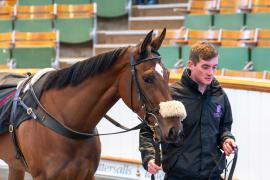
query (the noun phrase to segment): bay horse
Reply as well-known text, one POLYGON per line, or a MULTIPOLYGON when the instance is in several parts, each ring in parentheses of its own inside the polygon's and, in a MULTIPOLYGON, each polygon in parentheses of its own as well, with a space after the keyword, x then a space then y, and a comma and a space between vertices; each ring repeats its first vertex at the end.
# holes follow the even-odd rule
MULTIPOLYGON (((169 71, 161 64, 161 58, 158 52, 167 30, 165 28, 162 33, 152 41, 153 31, 149 32, 143 40, 134 47, 131 46, 107 52, 75 64, 67 68, 50 72, 47 80, 42 88, 42 93, 39 99, 40 103, 50 115, 54 117, 56 121, 77 132, 97 134, 96 126, 101 119, 112 106, 121 98, 129 108, 131 108, 148 125, 157 129, 157 133, 162 140, 167 141, 173 141, 178 135, 182 128, 181 121, 183 117, 182 107, 180 102, 173 101, 169 91, 169 71)), ((22 122, 16 130, 15 130, 20 151, 26 164, 15 158, 16 151, 14 145, 8 132, 0 135, 0 159, 4 160, 9 166, 9 180, 23 180, 25 171, 29 172, 34 180, 63 180, 67 179, 74 180, 89 180, 94 179, 94 175, 100 161, 101 147, 99 136, 92 136, 89 138, 75 139, 64 136, 45 126, 33 118, 22 122)), ((37 110, 42 109, 38 105, 37 110)))

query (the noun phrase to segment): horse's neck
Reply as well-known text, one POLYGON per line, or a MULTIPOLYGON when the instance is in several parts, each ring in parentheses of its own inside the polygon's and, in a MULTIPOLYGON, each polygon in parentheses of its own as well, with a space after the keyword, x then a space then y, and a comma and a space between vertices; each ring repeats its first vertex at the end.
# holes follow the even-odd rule
POLYGON ((77 86, 73 87, 67 87, 59 90, 53 89, 48 91, 44 93, 41 100, 44 105, 57 119, 61 121, 68 126, 76 130, 84 131, 89 133, 89 129, 94 129, 97 124, 104 115, 117 101, 119 99, 117 83, 116 77, 109 73, 103 73, 98 76, 92 77, 86 80, 82 83, 77 86))

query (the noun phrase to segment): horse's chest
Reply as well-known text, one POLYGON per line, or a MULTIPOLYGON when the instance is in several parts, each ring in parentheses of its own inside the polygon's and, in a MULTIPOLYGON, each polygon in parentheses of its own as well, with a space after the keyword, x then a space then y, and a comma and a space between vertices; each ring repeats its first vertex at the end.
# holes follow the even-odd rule
POLYGON ((60 142, 56 143, 59 145, 54 146, 48 154, 41 159, 39 158, 42 162, 37 164, 37 161, 32 161, 32 170, 37 173, 41 172, 47 177, 44 179, 66 179, 67 176, 70 179, 79 180, 90 179, 94 174, 98 166, 100 158, 100 143, 99 138, 93 138, 92 140, 88 140, 83 142, 81 141, 70 143, 65 142, 60 144, 60 142))
POLYGON ((52 162, 47 166, 40 169, 45 170, 43 174, 46 174, 46 179, 58 179, 62 180, 67 178, 75 180, 80 180, 91 179, 94 175, 99 163, 100 155, 97 148, 92 149, 95 151, 92 155, 86 152, 76 152, 72 155, 70 154, 60 155, 53 157, 49 160, 48 161, 52 162))

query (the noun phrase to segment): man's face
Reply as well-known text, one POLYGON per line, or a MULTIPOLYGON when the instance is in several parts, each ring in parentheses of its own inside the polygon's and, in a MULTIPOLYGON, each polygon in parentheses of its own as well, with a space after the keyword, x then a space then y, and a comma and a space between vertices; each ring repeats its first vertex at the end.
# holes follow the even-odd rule
POLYGON ((209 85, 212 81, 214 77, 214 74, 216 70, 218 63, 218 56, 213 58, 208 61, 201 59, 199 61, 196 65, 191 61, 189 60, 188 64, 191 71, 191 76, 190 74, 191 79, 198 83, 199 86, 205 86, 209 85))

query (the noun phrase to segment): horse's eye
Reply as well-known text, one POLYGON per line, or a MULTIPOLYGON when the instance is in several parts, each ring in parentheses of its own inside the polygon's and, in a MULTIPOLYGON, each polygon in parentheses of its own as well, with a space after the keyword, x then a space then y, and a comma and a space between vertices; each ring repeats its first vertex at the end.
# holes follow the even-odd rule
POLYGON ((148 83, 152 83, 150 84, 154 83, 154 76, 149 76, 143 75, 142 77, 144 81, 144 82, 148 83))

